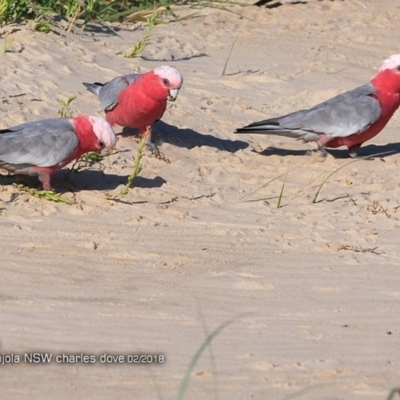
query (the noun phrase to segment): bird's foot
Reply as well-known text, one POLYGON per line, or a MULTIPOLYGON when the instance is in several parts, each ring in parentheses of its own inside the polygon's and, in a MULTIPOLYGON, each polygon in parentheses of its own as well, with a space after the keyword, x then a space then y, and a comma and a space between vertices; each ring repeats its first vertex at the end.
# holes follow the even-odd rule
POLYGON ((145 143, 146 146, 151 152, 155 157, 168 163, 170 163, 170 162, 160 151, 155 143, 151 141, 152 137, 152 127, 153 126, 149 125, 144 128, 144 130, 142 127, 142 133, 145 138, 146 138, 145 143))
POLYGON ((311 150, 307 151, 307 155, 316 155, 320 157, 325 158, 328 156, 328 152, 326 150, 323 146, 318 145, 318 148, 315 150, 311 150))
POLYGON ((149 140, 146 140, 145 144, 148 150, 150 150, 153 155, 158 159, 162 160, 168 163, 170 163, 170 162, 159 149, 155 143, 151 142, 151 140, 147 139, 149 140))
POLYGON ((324 147, 319 144, 318 145, 318 152, 320 156, 324 157, 324 158, 328 156, 328 152, 326 151, 325 147, 324 147))
POLYGON ((49 174, 43 173, 39 173, 38 177, 40 181, 42 184, 44 190, 47 191, 51 191, 52 189, 50 181, 50 177, 49 174))
POLYGON ((361 146, 361 144, 357 145, 355 145, 348 148, 349 152, 349 156, 352 158, 357 158, 358 156, 357 151, 361 146))
POLYGON ((358 158, 358 154, 355 152, 350 152, 349 150, 349 157, 353 159, 354 159, 358 158))

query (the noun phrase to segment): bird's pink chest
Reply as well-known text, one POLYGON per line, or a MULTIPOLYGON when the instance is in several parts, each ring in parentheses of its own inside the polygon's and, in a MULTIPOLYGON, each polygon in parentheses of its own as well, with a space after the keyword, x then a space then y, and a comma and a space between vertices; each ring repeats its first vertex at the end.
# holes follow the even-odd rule
POLYGON ((112 110, 107 113, 107 118, 112 125, 117 124, 121 126, 125 126, 134 128, 138 128, 154 124, 154 122, 162 117, 166 109, 167 103, 167 99, 159 100, 155 100, 138 88, 138 89, 133 85, 120 93, 118 105, 112 110))
POLYGON ((373 123, 370 127, 363 132, 358 134, 354 134, 346 137, 336 138, 328 143, 327 142, 326 147, 334 148, 342 146, 352 147, 352 146, 361 144, 369 140, 381 132, 400 105, 400 95, 397 93, 378 93, 377 97, 381 107, 382 112, 380 116, 377 121, 373 123))

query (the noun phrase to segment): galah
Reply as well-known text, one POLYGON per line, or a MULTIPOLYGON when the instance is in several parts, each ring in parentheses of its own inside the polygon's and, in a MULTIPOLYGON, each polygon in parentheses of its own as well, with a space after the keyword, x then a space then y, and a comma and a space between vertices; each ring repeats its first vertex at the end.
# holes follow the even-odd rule
POLYGON ((161 154, 155 144, 151 142, 152 125, 163 116, 167 105, 167 100, 174 101, 183 83, 183 77, 176 69, 169 66, 161 66, 151 71, 141 74, 134 74, 119 76, 104 84, 98 83, 83 83, 90 92, 98 95, 102 109, 105 111, 107 121, 113 126, 117 124, 124 127, 139 128, 141 134, 145 134, 147 138, 146 143, 158 157, 161 154))
POLYGON ((326 154, 325 148, 336 148, 342 146, 347 146, 350 157, 357 157, 356 152, 363 143, 377 135, 385 126, 400 105, 400 54, 395 54, 385 60, 378 71, 377 75, 368 83, 332 98, 311 108, 295 112, 282 116, 253 123, 237 130, 236 133, 270 134, 290 137, 308 142, 313 141, 317 142, 318 148, 326 154))
POLYGON ((0 168, 4 169, 19 175, 37 175, 45 190, 51 190, 50 176, 73 160, 78 158, 85 153, 111 149, 115 146, 116 140, 115 134, 109 123, 102 118, 95 116, 84 115, 69 119, 58 118, 35 121, 0 130, 0 168))

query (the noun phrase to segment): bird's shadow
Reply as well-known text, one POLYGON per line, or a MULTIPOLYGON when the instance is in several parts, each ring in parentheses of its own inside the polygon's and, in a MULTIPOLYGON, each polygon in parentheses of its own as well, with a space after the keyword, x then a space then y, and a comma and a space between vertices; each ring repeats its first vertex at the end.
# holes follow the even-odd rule
MULTIPOLYGON (((190 149, 203 146, 212 147, 222 151, 233 153, 246 148, 250 145, 246 142, 241 140, 221 139, 209 134, 203 134, 189 128, 185 128, 181 129, 159 120, 155 125, 152 137, 155 143, 158 144, 165 142, 173 145, 179 147, 190 149)), ((130 128, 123 128, 122 136, 131 136, 137 134, 137 130, 130 128)))
POLYGON ((292 5, 296 5, 300 4, 303 5, 308 3, 308 1, 304 0, 297 0, 291 1, 287 3, 282 3, 281 1, 269 0, 258 0, 257 2, 252 5, 257 6, 259 6, 260 7, 265 5, 266 8, 269 9, 277 8, 282 6, 286 4, 292 5))
MULTIPOLYGON (((380 145, 370 144, 360 148, 357 152, 357 156, 360 158, 367 157, 373 158, 375 156, 380 158, 384 158, 390 156, 400 153, 400 143, 389 143, 384 145, 380 145)), ((274 155, 283 156, 304 156, 310 154, 310 152, 318 152, 318 149, 304 149, 300 150, 286 149, 270 146, 269 147, 261 151, 252 150, 256 153, 265 156, 270 156, 274 155)), ((332 149, 326 148, 327 152, 334 157, 340 159, 344 159, 349 158, 349 154, 347 149, 332 149)))
MULTIPOLYGON (((69 169, 64 169, 52 175, 51 180, 53 190, 60 194, 69 192, 92 191, 104 191, 116 189, 118 186, 127 184, 128 175, 105 174, 102 170, 90 170, 88 169, 73 173, 70 173, 69 169)), ((134 179, 133 187, 146 188, 160 188, 166 183, 165 179, 159 176, 150 179, 139 176, 134 179)), ((36 189, 42 189, 41 184, 36 176, 22 176, 17 182, 36 189)), ((16 183, 16 179, 14 175, 0 175, 0 185, 4 186, 8 185, 12 185, 16 183)))
POLYGON ((160 58, 155 58, 148 56, 143 55, 139 57, 145 61, 156 62, 169 62, 188 61, 195 58, 209 57, 209 55, 205 53, 198 53, 200 54, 195 54, 190 56, 178 57, 174 57, 173 55, 172 59, 160 58))

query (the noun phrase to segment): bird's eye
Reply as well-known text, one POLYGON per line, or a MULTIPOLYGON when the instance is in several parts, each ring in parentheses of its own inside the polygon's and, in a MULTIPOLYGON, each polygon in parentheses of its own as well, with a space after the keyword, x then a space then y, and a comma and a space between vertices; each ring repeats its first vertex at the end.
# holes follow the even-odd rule
POLYGON ((399 64, 396 68, 399 72, 400 70, 400 66, 399 64))
POLYGON ((100 141, 99 144, 100 148, 104 148, 105 147, 105 143, 102 141, 100 141))
POLYGON ((163 82, 166 86, 169 86, 170 84, 169 80, 165 78, 164 77, 163 82))

